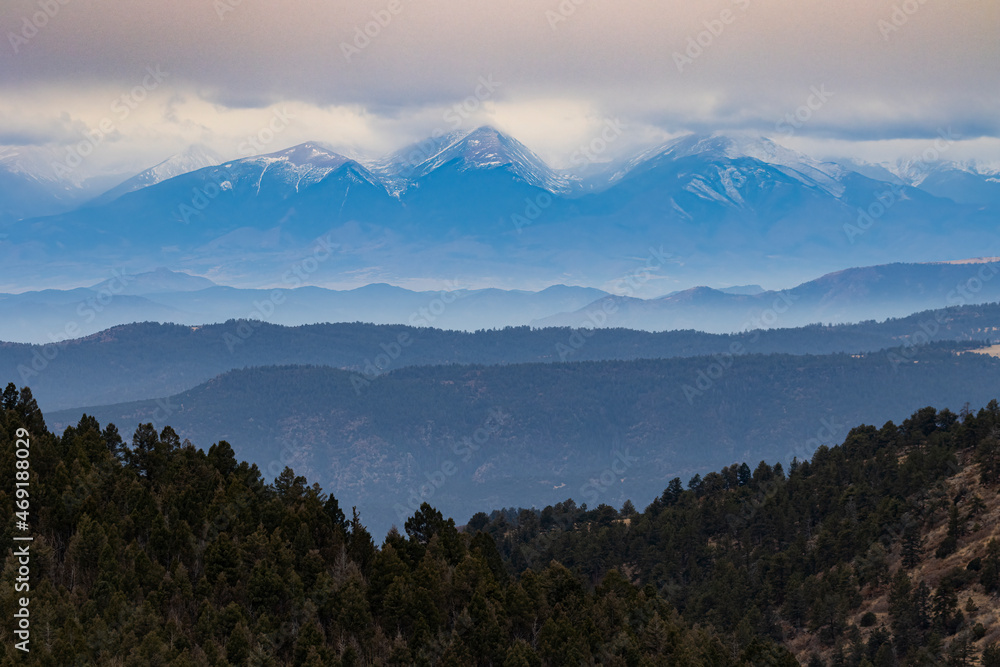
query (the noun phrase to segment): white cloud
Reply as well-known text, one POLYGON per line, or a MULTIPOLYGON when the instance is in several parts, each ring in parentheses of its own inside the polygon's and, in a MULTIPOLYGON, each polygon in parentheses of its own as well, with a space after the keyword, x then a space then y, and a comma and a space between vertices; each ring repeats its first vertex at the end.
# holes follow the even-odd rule
MULTIPOLYGON (((162 66, 170 78, 126 119, 117 119, 116 132, 90 159, 93 168, 152 163, 193 143, 204 143, 230 157, 238 144, 283 106, 297 117, 274 143, 274 149, 313 139, 356 151, 382 153, 452 125, 444 113, 474 93, 480 77, 495 76, 503 85, 464 122, 498 124, 559 167, 609 119, 619 119, 631 128, 614 150, 685 131, 749 130, 775 135, 776 121, 805 104, 813 86, 825 86, 836 94, 787 140, 801 145, 840 142, 842 148, 861 153, 890 140, 925 141, 946 125, 965 137, 1000 137, 1000 43, 995 34, 1000 21, 1000 3, 969 0, 924 3, 901 17, 890 0, 773 0, 711 0, 689 3, 510 0, 504 3, 460 3, 453 0, 400 0, 400 10, 386 20, 387 0, 301 0, 292 4, 242 0, 221 16, 207 0, 134 0, 126 4, 107 0, 68 3, 18 49, 0 48, 0 141, 64 146, 111 114, 109 105, 143 81, 147 67, 162 66), (368 43, 346 58, 343 47, 368 27, 368 43), (692 60, 678 72, 676 53, 692 60)), ((16 34, 38 9, 35 0, 7 0, 0 9, 0 26, 16 34)), ((967 142, 969 151, 994 150, 995 143, 967 142)))

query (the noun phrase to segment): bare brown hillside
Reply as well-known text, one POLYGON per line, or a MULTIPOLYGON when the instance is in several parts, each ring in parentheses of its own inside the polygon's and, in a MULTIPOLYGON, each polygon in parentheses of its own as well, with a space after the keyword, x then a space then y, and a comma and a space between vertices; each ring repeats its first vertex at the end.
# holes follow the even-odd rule
MULTIPOLYGON (((973 656, 980 656, 987 647, 1000 641, 1000 600, 997 595, 988 593, 980 582, 977 565, 987 558, 990 540, 1000 540, 1000 490, 983 485, 979 478, 979 466, 972 464, 969 453, 962 453, 956 473, 933 487, 919 501, 925 512, 917 520, 921 542, 918 562, 911 568, 904 568, 901 540, 892 539, 892 549, 885 554, 888 570, 880 583, 867 585, 862 590, 863 602, 852 614, 847 634, 867 641, 872 634, 883 629, 891 632, 890 599, 893 578, 903 568, 916 588, 922 581, 935 594, 946 578, 959 583, 956 589, 957 608, 965 619, 956 633, 942 638, 946 655, 953 641, 966 638, 971 642, 973 656), (955 551, 944 557, 935 554, 946 540, 949 532, 949 512, 953 502, 957 508, 961 533, 955 551), (865 616, 874 613, 874 623, 865 616)), ((816 634, 785 627, 792 639, 785 642, 804 666, 816 654, 827 664, 833 664, 834 649, 823 645, 816 634)), ((902 533, 903 526, 889 526, 886 533, 896 538, 902 533)), ((969 665, 982 664, 977 659, 969 665)))

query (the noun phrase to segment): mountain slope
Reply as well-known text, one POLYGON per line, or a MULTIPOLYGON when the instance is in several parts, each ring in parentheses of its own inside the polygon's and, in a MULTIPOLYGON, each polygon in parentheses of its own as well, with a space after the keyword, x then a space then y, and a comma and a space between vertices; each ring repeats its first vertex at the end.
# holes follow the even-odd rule
POLYGON ((535 321, 532 326, 588 326, 623 327, 655 331, 689 328, 721 333, 755 328, 803 326, 810 323, 837 323, 904 316, 918 310, 962 304, 984 303, 1000 299, 1000 264, 993 258, 964 262, 938 262, 918 264, 896 264, 848 269, 829 274, 787 290, 762 292, 754 294, 732 294, 702 286, 648 300, 610 296, 572 313, 565 313, 535 321), (607 317, 595 318, 593 313, 605 313, 607 317))
MULTIPOLYGON (((729 637, 688 624, 654 591, 643 590, 620 577, 609 577, 599 589, 560 562, 535 572, 508 572, 492 537, 461 532, 454 522, 426 503, 410 516, 403 530, 373 537, 363 524, 364 508, 353 508, 347 517, 338 498, 286 467, 274 476, 236 458, 227 442, 200 449, 179 441, 172 429, 139 431, 131 448, 114 429, 87 416, 58 438, 49 432, 27 389, 7 388, 0 414, 0 445, 10 453, 28 438, 31 454, 32 543, 7 557, 3 572, 9 577, 31 560, 30 608, 11 598, 12 612, 45 624, 43 636, 0 644, 0 662, 23 661, 18 643, 40 664, 184 664, 355 665, 359 664, 522 665, 651 663, 710 664, 715 667, 796 666, 792 655, 765 637, 746 638, 734 652, 729 637), (64 621, 45 625, 47 614, 64 621)), ((14 515, 14 494, 0 494, 0 508, 14 515)), ((15 475, 17 459, 4 456, 2 474, 15 475)), ((12 524, 5 532, 6 539, 26 536, 12 524)))
POLYGON ((238 441, 237 452, 269 470, 278 459, 317 480, 350 503, 369 507, 372 525, 381 531, 400 521, 400 507, 420 506, 420 487, 449 461, 463 472, 423 493, 446 513, 465 517, 480 509, 528 503, 542 506, 574 494, 591 503, 587 482, 613 464, 620 474, 603 486, 601 495, 621 503, 627 497, 652 497, 675 475, 687 475, 736 460, 808 457, 818 445, 841 437, 847 424, 900 419, 920 405, 985 404, 1000 381, 1000 361, 983 355, 961 354, 939 344, 906 352, 822 356, 750 355, 726 363, 720 376, 717 358, 478 366, 405 367, 374 378, 360 373, 328 368, 287 366, 232 371, 182 394, 148 401, 64 411, 50 415, 53 425, 75 424, 83 410, 130 433, 140 422, 170 423, 181 437, 201 442, 238 441))
POLYGON ((473 517, 468 529, 487 532, 496 540, 509 567, 519 572, 552 561, 571 563, 595 582, 614 572, 625 572, 634 584, 651 586, 688 618, 743 637, 765 635, 790 647, 802 665, 825 667, 841 665, 996 664, 1000 657, 1000 621, 995 612, 1000 585, 1000 527, 997 522, 999 469, 995 435, 1000 408, 995 400, 976 413, 922 408, 901 422, 853 427, 842 444, 820 447, 809 460, 733 464, 685 482, 677 477, 640 513, 631 505, 579 505, 571 499, 539 510, 510 508, 473 517))
POLYGON ((128 179, 87 203, 91 206, 105 204, 131 192, 160 183, 171 178, 204 168, 215 166, 221 162, 223 158, 204 145, 193 145, 183 152, 172 156, 152 167, 128 179))
POLYGON ((462 136, 455 137, 438 151, 414 167, 410 179, 417 182, 440 170, 463 172, 499 170, 528 185, 554 193, 563 193, 569 190, 571 182, 555 173, 545 162, 519 141, 487 125, 462 136))

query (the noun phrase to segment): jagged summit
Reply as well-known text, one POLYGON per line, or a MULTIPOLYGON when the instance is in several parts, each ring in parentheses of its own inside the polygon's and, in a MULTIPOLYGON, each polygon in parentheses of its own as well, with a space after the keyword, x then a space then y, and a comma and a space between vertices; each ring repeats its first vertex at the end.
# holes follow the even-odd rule
MULTIPOLYGON (((739 190, 740 174, 747 175, 758 165, 771 167, 807 186, 820 188, 837 198, 845 192, 841 181, 851 172, 834 162, 823 162, 785 147, 765 136, 716 132, 681 136, 642 153, 627 163, 609 179, 612 184, 683 159, 703 162, 705 167, 696 173, 709 173, 712 166, 736 179, 735 189, 739 190), (758 164, 748 167, 745 163, 749 159, 758 164)), ((742 198, 735 196, 733 184, 725 183, 720 195, 739 204, 742 198)))
POLYGON ((222 157, 203 144, 194 144, 184 151, 174 155, 128 179, 100 195, 89 203, 93 205, 109 202, 122 196, 196 170, 217 165, 221 162, 222 157))
POLYGON ((413 169, 412 179, 416 180, 446 166, 453 166, 459 171, 499 169, 506 170, 525 183, 554 192, 564 192, 570 189, 571 182, 551 169, 541 158, 517 140, 491 126, 482 126, 467 133, 449 135, 449 141, 435 154, 430 156, 413 169))
POLYGON ((317 142, 306 142, 280 151, 249 158, 249 160, 261 159, 286 161, 294 166, 306 166, 336 168, 351 160, 317 142))

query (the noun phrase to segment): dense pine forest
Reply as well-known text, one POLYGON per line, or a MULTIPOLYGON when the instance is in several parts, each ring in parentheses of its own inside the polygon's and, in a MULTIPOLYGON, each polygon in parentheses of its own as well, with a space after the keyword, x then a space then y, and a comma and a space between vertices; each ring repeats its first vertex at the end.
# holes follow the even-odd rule
MULTIPOLYGON (((922 409, 901 423, 855 427, 841 446, 821 447, 809 461, 733 465, 689 480, 663 480, 663 492, 639 512, 631 501, 618 508, 567 501, 541 509, 512 509, 476 514, 462 527, 426 503, 377 544, 364 525, 364 508, 347 508, 289 468, 270 481, 222 440, 204 450, 180 439, 172 428, 144 424, 129 437, 87 415, 60 435, 50 433, 30 390, 10 384, 0 398, 0 475, 15 478, 18 428, 30 432, 31 566, 31 653, 15 651, 10 616, 0 629, 0 664, 79 665, 799 665, 820 666, 969 665, 1000 666, 998 491, 1000 480, 1000 406, 995 401, 977 412, 922 409)), ((1 575, 4 610, 16 609, 17 559, 9 549, 1 575)), ((14 517, 13 482, 0 486, 0 507, 14 517)), ((13 545, 14 523, 8 520, 1 533, 13 545)))

